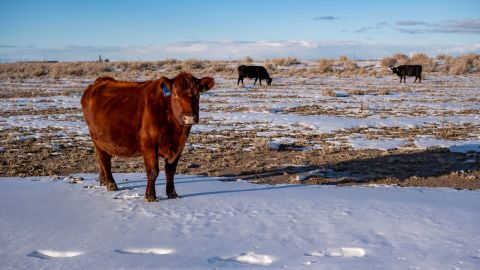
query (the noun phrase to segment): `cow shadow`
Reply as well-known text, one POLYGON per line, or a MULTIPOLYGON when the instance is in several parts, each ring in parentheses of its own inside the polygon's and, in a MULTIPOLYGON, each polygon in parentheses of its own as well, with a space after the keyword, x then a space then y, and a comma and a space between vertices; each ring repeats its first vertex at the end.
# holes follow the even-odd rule
MULTIPOLYGON (((191 177, 178 177, 180 178, 175 177, 175 185, 189 184, 190 183, 205 182, 220 181, 223 179, 215 178, 205 178, 202 176, 193 176, 191 177), (193 180, 187 180, 189 179, 195 179, 193 180)), ((146 177, 141 180, 129 181, 123 182, 119 181, 117 182, 118 188, 119 191, 126 190, 130 190, 138 188, 145 188, 147 185, 147 181, 146 177), (133 183, 135 185, 130 185, 133 183)), ((155 181, 155 186, 164 186, 166 185, 165 178, 160 178, 160 177, 155 181)))
POLYGON ((201 196, 215 195, 224 194, 234 193, 251 192, 257 192, 273 190, 288 189, 294 188, 298 188, 307 187, 304 185, 296 184, 293 184, 289 185, 282 185, 280 186, 276 185, 272 185, 265 187, 256 188, 236 189, 225 190, 213 191, 201 192, 182 195, 183 198, 201 196))
MULTIPOLYGON (((246 169, 237 173, 221 175, 224 177, 264 183, 276 183, 287 182, 293 178, 296 181, 317 184, 340 185, 350 185, 381 182, 391 179, 392 181, 401 183, 412 178, 420 178, 439 177, 455 173, 461 174, 470 171, 480 171, 480 153, 476 152, 462 153, 451 152, 447 149, 434 149, 417 152, 394 154, 389 154, 371 158, 354 159, 317 165, 297 166, 281 166, 275 167, 265 170, 257 170, 255 171, 246 169)), ((456 183, 469 189, 472 185, 480 186, 477 180, 472 183, 456 183)), ((480 145, 471 145, 471 148, 479 149, 480 145)))
MULTIPOLYGON (((241 189, 235 188, 186 194, 182 194, 181 197, 191 197, 216 195, 228 193, 251 192, 258 192, 279 189, 305 187, 305 183, 312 184, 335 185, 355 185, 385 183, 385 179, 396 179, 398 185, 413 177, 423 178, 444 176, 456 172, 461 173, 469 171, 480 171, 480 153, 476 152, 464 153, 451 152, 447 149, 434 149, 408 153, 382 155, 374 158, 353 159, 319 165, 295 166, 280 166, 258 171, 256 170, 246 169, 237 173, 224 174, 214 178, 199 176, 184 176, 180 175, 175 177, 175 185, 179 186, 192 183, 220 181, 236 181, 240 179, 256 183, 273 184, 290 182, 290 185, 279 185, 259 186, 241 189), (288 177, 305 174, 305 181, 293 181, 298 184, 291 184, 288 177)), ((120 191, 146 187, 146 178, 139 180, 118 183, 120 191)), ((460 186, 454 182, 451 187, 468 188, 480 188, 478 181, 472 181, 468 184, 460 182, 460 186)), ((163 176, 156 181, 156 186, 165 186, 165 180, 163 176)), ((480 145, 471 145, 472 148, 479 148, 480 145)))
MULTIPOLYGON (((194 193, 181 194, 181 198, 215 195, 231 193, 252 192, 257 192, 273 190, 279 189, 296 188, 306 187, 305 185, 295 184, 289 185, 281 185, 257 186, 250 188, 238 189, 225 189, 213 191, 200 192, 194 193)), ((232 182, 231 178, 218 177, 212 178, 210 177, 196 176, 187 178, 195 178, 195 180, 185 180, 186 178, 175 179, 175 185, 180 186, 183 184, 188 184, 202 182, 215 182, 219 181, 228 182, 232 182)), ((146 179, 126 182, 118 183, 119 187, 118 191, 132 190, 138 188, 145 188, 147 184, 146 179), (128 184, 130 183, 138 183, 135 185, 131 185, 125 186, 121 184, 128 184)), ((157 179, 155 186, 165 186, 165 179, 157 179)), ((167 199, 165 198, 160 200, 167 199)))

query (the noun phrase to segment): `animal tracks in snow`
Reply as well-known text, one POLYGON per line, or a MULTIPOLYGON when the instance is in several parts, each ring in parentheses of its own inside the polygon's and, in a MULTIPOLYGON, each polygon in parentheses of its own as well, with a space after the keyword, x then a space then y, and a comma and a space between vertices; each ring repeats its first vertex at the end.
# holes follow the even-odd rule
MULTIPOLYGON (((225 257, 215 257, 210 259, 211 262, 217 261, 232 262, 236 262, 246 264, 268 266, 272 264, 275 259, 272 255, 258 254, 254 252, 247 252, 237 256, 225 257)), ((322 257, 345 257, 349 258, 354 257, 364 257, 366 254, 365 250, 361 248, 344 247, 342 248, 328 248, 324 250, 304 254, 305 256, 322 257)), ((82 251, 67 251, 45 250, 36 250, 26 255, 28 256, 43 259, 50 259, 69 258, 79 256, 85 253, 82 251)), ((115 250, 116 253, 130 255, 166 255, 174 253, 175 249, 163 248, 128 248, 126 249, 119 249, 115 250)), ((318 261, 308 261, 303 264, 308 265, 316 263, 318 261)))
MULTIPOLYGON (((32 257, 43 259, 48 259, 69 258, 79 256, 85 253, 82 251, 67 251, 45 250, 36 250, 26 255, 32 257)), ((128 249, 118 249, 114 251, 121 254, 147 255, 165 255, 173 253, 174 251, 173 249, 163 248, 130 248, 128 249)))
POLYGON ((364 249, 360 248, 342 247, 344 248, 328 248, 324 250, 305 254, 306 256, 325 257, 363 257, 367 254, 366 253, 364 249))
POLYGON ((174 251, 173 249, 161 248, 132 248, 128 249, 119 249, 114 251, 121 254, 126 254, 145 255, 165 255, 173 253, 174 251))
POLYGON ((244 264, 259 265, 267 266, 271 264, 274 260, 273 256, 267 255, 257 254, 253 252, 247 252, 249 253, 245 253, 238 256, 226 257, 215 257, 210 260, 213 261, 226 261, 244 263, 244 264))
POLYGON ((32 257, 34 257, 42 259, 49 259, 62 258, 66 258, 75 257, 84 254, 84 252, 80 251, 65 251, 45 250, 37 250, 27 254, 27 256, 32 257))

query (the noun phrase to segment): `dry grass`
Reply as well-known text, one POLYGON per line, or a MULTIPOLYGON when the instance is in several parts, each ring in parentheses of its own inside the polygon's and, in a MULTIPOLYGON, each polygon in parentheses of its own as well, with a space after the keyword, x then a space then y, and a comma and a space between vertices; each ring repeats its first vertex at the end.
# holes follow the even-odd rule
MULTIPOLYGON (((253 62, 251 56, 239 61, 212 61, 193 59, 184 60, 168 59, 160 61, 136 62, 119 61, 115 62, 71 62, 49 63, 16 63, 0 64, 0 79, 52 78, 56 79, 74 77, 83 77, 93 79, 100 76, 112 76, 118 79, 124 80, 155 79, 161 76, 173 77, 181 71, 187 71, 192 73, 196 76, 222 76, 226 78, 235 78, 237 74, 236 66, 253 62)), ((404 64, 421 64, 424 68, 424 78, 432 73, 447 75, 463 75, 480 73, 480 54, 469 54, 456 57, 445 55, 439 55, 435 59, 424 54, 415 54, 410 57, 402 54, 397 54, 392 56, 381 59, 382 69, 378 69, 374 65, 359 67, 355 61, 343 56, 338 59, 329 59, 323 58, 308 64, 291 57, 265 60, 263 64, 267 69, 271 76, 286 76, 315 77, 324 75, 341 76, 383 76, 391 74, 388 66, 404 64)))
POLYGON ((385 68, 389 68, 396 65, 397 64, 397 60, 393 57, 385 57, 381 59, 381 66, 385 68))
POLYGON ((424 72, 431 72, 435 70, 436 65, 433 59, 427 56, 426 54, 419 53, 411 56, 408 62, 409 64, 418 65, 422 65, 423 71, 424 72))
POLYGON ((460 56, 455 58, 451 56, 442 54, 437 56, 436 58, 429 57, 425 54, 419 53, 411 56, 411 57, 401 54, 397 54, 392 57, 384 57, 381 61, 381 66, 386 69, 391 66, 396 66, 406 64, 415 64, 422 65, 423 71, 428 73, 437 72, 444 75, 462 75, 478 73, 480 72, 480 55, 476 54, 469 54, 460 56))
POLYGON ((301 62, 296 58, 292 57, 289 57, 285 58, 275 58, 268 60, 268 62, 276 66, 291 66, 301 64, 301 62))
POLYGON ((336 93, 333 89, 329 88, 328 89, 324 89, 323 88, 322 93, 324 96, 335 97, 336 97, 336 93))
POLYGON ((317 61, 317 71, 321 73, 329 73, 333 71, 332 67, 333 63, 333 60, 329 60, 329 59, 322 58, 317 61))
POLYGON ((468 54, 464 55, 454 58, 447 58, 444 73, 452 75, 460 75, 472 73, 480 73, 480 55, 476 54, 468 54))
POLYGON ((206 68, 205 67, 207 64, 208 66, 208 61, 204 61, 193 59, 189 59, 184 61, 183 60, 183 64, 184 70, 189 71, 206 68))
POLYGON ((365 95, 366 93, 366 91, 358 89, 352 89, 354 90, 349 90, 348 93, 352 95, 365 95))
POLYGON ((254 60, 252 57, 248 56, 246 56, 243 61, 245 61, 243 62, 247 64, 251 64, 255 61, 254 60))
POLYGON ((390 89, 386 88, 380 88, 377 93, 379 95, 390 95, 391 91, 390 89))

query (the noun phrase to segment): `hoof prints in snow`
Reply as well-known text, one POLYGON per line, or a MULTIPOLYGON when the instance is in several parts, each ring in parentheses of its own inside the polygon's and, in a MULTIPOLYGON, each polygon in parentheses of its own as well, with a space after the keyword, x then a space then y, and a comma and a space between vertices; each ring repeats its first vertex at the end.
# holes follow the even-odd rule
POLYGON ((274 259, 272 256, 268 255, 257 254, 253 252, 249 252, 239 256, 227 257, 223 258, 217 257, 211 259, 211 261, 220 261, 237 262, 246 264, 267 266, 271 264, 272 263, 274 259))
POLYGON ((42 259, 46 259, 63 258, 75 257, 83 254, 85 252, 77 251, 64 251, 44 250, 37 250, 27 254, 27 256, 32 257, 34 257, 42 259))
POLYGON ((306 256, 327 257, 364 257, 366 253, 364 249, 360 248, 328 248, 322 251, 305 254, 306 256))
POLYGON ((173 249, 159 248, 133 248, 129 249, 123 249, 115 250, 115 252, 122 254, 126 254, 145 255, 165 255, 173 253, 174 251, 173 249))
POLYGON ((129 200, 141 198, 141 196, 137 193, 130 194, 124 193, 122 194, 120 194, 113 197, 114 199, 118 199, 129 200))

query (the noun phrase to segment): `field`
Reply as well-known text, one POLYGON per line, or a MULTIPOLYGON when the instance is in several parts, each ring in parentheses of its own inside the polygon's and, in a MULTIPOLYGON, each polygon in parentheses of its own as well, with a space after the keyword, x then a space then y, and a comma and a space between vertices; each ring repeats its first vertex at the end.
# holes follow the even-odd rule
MULTIPOLYGON (((161 65, 139 65, 140 73, 109 69, 114 77, 138 80, 157 78, 161 74, 176 74, 178 66, 190 68, 194 74, 215 76, 216 86, 201 97, 201 122, 193 130, 179 164, 178 173, 244 179, 256 183, 294 183, 347 185, 368 184, 394 184, 402 186, 420 186, 476 189, 480 187, 479 157, 480 145, 480 77, 476 75, 445 75, 440 72, 425 73, 421 84, 413 84, 413 78, 408 78, 406 84, 398 82, 398 77, 388 73, 379 61, 357 62, 356 67, 365 70, 342 74, 346 69, 339 64, 329 73, 314 74, 321 67, 322 61, 309 61, 274 67, 272 87, 253 85, 253 80, 247 80, 244 87, 236 85, 236 76, 231 72, 239 63, 231 62, 172 62, 161 65)), ((1 176, 64 175, 79 172, 96 172, 94 153, 82 114, 79 101, 83 90, 96 76, 87 75, 62 78, 40 77, 4 80, 0 82, 1 176)), ((143 172, 142 158, 113 161, 114 172, 143 172)))
POLYGON ((379 61, 296 61, 292 59, 278 59, 270 62, 254 63, 267 65, 273 76, 272 86, 253 86, 253 80, 245 80, 245 86, 237 86, 235 69, 239 62, 184 61, 168 61, 160 63, 101 63, 15 64, 2 66, 0 86, 0 215, 0 259, 3 269, 336 269, 477 269, 480 264, 479 236, 480 154, 480 77, 474 65, 460 75, 451 74, 445 60, 438 60, 430 72, 425 72, 422 84, 413 84, 413 77, 402 83, 379 61), (173 76, 184 68, 199 77, 209 75, 215 78, 216 86, 201 96, 200 123, 193 128, 181 158, 175 179, 180 200, 166 200, 165 176, 162 172, 155 183, 159 202, 147 203, 143 200, 146 182, 142 159, 114 159, 112 168, 120 191, 110 192, 99 186, 93 148, 80 108, 81 92, 98 76, 108 75, 127 80, 155 79, 162 75, 173 76))

